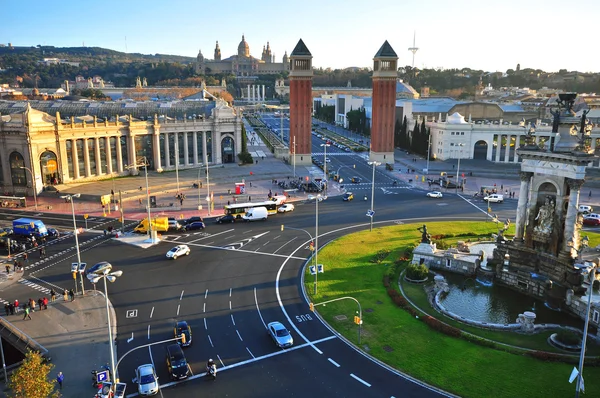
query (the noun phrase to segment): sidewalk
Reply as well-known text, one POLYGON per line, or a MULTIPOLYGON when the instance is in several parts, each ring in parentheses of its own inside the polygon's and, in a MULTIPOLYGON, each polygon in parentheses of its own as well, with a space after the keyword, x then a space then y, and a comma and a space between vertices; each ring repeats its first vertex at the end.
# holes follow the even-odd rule
MULTIPOLYGON (((73 302, 64 302, 62 295, 57 295, 56 303, 49 303, 47 310, 39 311, 37 305, 35 312, 31 313, 31 320, 23 320, 23 311, 4 318, 10 323, 48 350, 54 366, 48 378, 55 379, 59 371, 65 375, 62 394, 66 397, 81 397, 92 396, 96 392, 92 386, 91 371, 99 369, 104 364, 109 363, 110 359, 106 306, 104 296, 99 292, 95 295, 93 290, 86 292, 85 297, 77 296, 73 302)), ((109 304, 113 334, 116 339, 116 318, 113 307, 109 304)), ((35 301, 38 297, 32 297, 35 301)))

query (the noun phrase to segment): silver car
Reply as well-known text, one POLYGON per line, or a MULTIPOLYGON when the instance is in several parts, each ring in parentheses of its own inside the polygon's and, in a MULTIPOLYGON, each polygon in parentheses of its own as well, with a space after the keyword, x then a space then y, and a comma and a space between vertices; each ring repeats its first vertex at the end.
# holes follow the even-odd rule
POLYGON ((148 396, 157 394, 159 390, 158 378, 156 375, 154 367, 152 364, 146 364, 138 367, 135 373, 136 377, 134 380, 138 386, 138 391, 140 395, 144 396, 148 396))
POLYGON ((288 330, 281 323, 276 321, 277 322, 272 322, 267 325, 268 332, 271 337, 277 346, 281 348, 291 347, 293 344, 293 338, 288 330))

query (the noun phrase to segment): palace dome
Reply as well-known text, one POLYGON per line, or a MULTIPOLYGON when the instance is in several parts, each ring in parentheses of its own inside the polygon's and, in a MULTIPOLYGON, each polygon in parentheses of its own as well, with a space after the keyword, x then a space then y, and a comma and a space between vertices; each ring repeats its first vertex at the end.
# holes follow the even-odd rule
POLYGON ((238 56, 245 57, 250 57, 249 45, 248 44, 245 40, 244 34, 243 36, 242 34, 242 39, 238 46, 238 56))

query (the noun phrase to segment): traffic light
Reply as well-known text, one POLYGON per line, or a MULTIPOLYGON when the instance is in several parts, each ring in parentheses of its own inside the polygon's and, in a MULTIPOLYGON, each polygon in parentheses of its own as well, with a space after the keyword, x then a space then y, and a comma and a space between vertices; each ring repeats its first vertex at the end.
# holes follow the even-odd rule
POLYGON ((75 281, 77 278, 77 272, 72 272, 72 277, 75 281))
POLYGON ((312 251, 316 250, 315 249, 314 246, 314 242, 311 241, 309 246, 309 250, 312 251))
POLYGON ((314 305, 313 303, 309 303, 309 305, 310 311, 314 312, 314 305))
POLYGON ((360 323, 360 317, 358 316, 354 316, 354 322, 355 324, 360 325, 361 321, 360 323))
POLYGON ((186 336, 183 332, 180 336, 181 340, 181 343, 184 344, 186 343, 186 336))

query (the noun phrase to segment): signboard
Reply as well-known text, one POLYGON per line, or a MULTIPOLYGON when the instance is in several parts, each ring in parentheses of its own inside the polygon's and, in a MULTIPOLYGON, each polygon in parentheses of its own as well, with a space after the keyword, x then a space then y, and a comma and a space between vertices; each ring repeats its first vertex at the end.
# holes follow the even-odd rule
POLYGON ((107 195, 102 195, 101 198, 101 204, 104 205, 108 205, 110 203, 111 199, 111 195, 109 194, 107 195))
POLYGON ((80 263, 79 266, 78 270, 80 274, 84 274, 83 273, 85 270, 87 263, 80 263))
POLYGON ((77 272, 79 263, 72 263, 71 266, 71 272, 77 272))
POLYGON ((366 216, 371 217, 373 217, 375 212, 373 211, 375 210, 368 210, 366 214, 366 216))
POLYGON ((110 380, 109 375, 109 371, 107 370, 106 370, 96 373, 96 380, 98 384, 105 382, 110 380))

